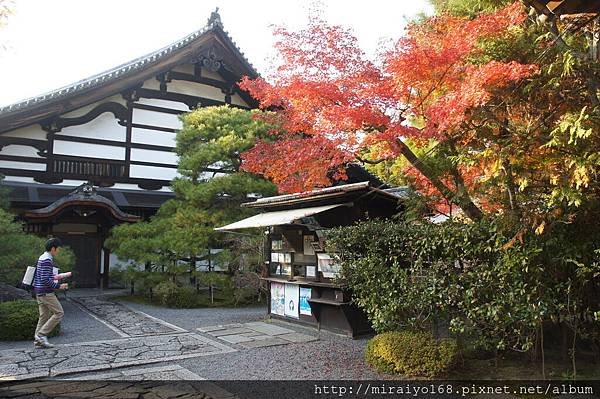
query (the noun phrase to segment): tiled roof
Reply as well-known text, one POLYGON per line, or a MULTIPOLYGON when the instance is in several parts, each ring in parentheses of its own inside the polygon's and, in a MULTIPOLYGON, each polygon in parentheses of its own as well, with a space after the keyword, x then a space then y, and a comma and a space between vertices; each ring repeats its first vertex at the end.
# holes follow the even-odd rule
POLYGON ((29 107, 36 106, 48 102, 53 102, 90 89, 131 74, 143 69, 160 61, 176 51, 188 46, 201 36, 210 31, 218 29, 229 39, 238 53, 239 57, 245 65, 253 74, 258 75, 258 73, 244 55, 236 44, 224 29, 217 11, 214 11, 206 26, 169 45, 158 50, 98 74, 69 85, 44 94, 14 103, 0 108, 0 116, 23 110, 29 107))

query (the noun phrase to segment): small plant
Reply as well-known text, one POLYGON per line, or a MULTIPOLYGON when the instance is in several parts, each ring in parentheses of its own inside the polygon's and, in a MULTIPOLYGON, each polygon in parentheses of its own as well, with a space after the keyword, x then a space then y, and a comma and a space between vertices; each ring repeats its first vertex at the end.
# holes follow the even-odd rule
POLYGON ((435 377, 445 373, 454 365, 458 352, 458 347, 456 341, 450 338, 436 339, 429 333, 405 331, 399 332, 388 332, 376 336, 368 342, 365 354, 366 361, 380 372, 401 374, 407 376, 416 376, 435 377))
MULTIPOLYGON (((37 302, 30 300, 14 300, 16 301, 0 302, 0 341, 8 341, 33 340, 34 333, 37 325, 39 315, 37 302)), ((60 330, 60 324, 50 334, 50 336, 55 336, 59 334, 60 330)))

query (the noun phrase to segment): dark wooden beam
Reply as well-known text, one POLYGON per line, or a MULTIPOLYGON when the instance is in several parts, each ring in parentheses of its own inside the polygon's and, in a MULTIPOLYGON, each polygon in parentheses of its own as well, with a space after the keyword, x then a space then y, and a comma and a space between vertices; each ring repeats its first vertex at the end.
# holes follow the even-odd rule
POLYGON ((133 93, 130 93, 130 95, 127 99, 127 113, 126 136, 125 170, 126 176, 130 176, 130 165, 131 153, 132 131, 133 108, 134 98, 133 93))
POLYGON ((225 102, 202 97, 170 92, 164 92, 152 89, 142 88, 136 91, 140 98, 152 98, 184 103, 191 109, 189 110, 202 106, 206 106, 223 105, 225 102))
POLYGON ((164 127, 149 125, 144 124, 132 123, 132 127, 158 131, 166 132, 171 133, 177 133, 178 129, 176 129, 164 127))
MULTIPOLYGON (((55 140, 66 141, 80 143, 84 143, 95 144, 118 147, 125 147, 129 146, 132 148, 152 150, 159 151, 172 152, 174 147, 171 147, 154 145, 138 143, 130 143, 118 141, 109 140, 95 139, 85 137, 71 136, 56 134, 55 136, 55 140)), ((136 124, 132 124, 133 128, 137 126, 136 124)))
POLYGON ((124 183, 140 185, 141 184, 150 184, 159 185, 162 187, 170 186, 170 180, 149 179, 126 177, 104 178, 95 178, 92 176, 88 176, 77 174, 63 174, 59 175, 42 171, 27 170, 10 168, 0 168, 0 173, 7 176, 31 177, 32 178, 39 182, 52 184, 61 182, 65 179, 80 180, 97 180, 98 184, 105 187, 117 183, 124 183))
POLYGON ((138 109, 140 109, 152 111, 163 113, 179 115, 186 113, 187 111, 180 110, 162 107, 144 104, 138 103, 133 103, 133 108, 138 109))
POLYGON ((19 162, 38 163, 46 164, 46 158, 38 158, 22 156, 6 155, 4 155, 0 154, 0 160, 19 162))
POLYGON ((5 136, 0 136, 0 151, 4 146, 15 145, 20 145, 33 147, 37 149, 41 156, 43 154, 45 155, 48 150, 48 142, 44 140, 32 139, 28 138, 24 138, 5 136))
POLYGON ((171 71, 166 74, 169 78, 173 80, 179 80, 203 84, 215 87, 222 89, 228 89, 235 85, 235 81, 220 81, 215 79, 199 76, 201 77, 181 72, 171 71))
POLYGON ((130 160, 129 163, 131 165, 149 166, 156 167, 161 167, 166 168, 177 169, 178 165, 169 164, 165 164, 154 162, 130 160))
POLYGON ((129 116, 127 108, 121 104, 114 102, 108 102, 100 104, 84 115, 77 117, 68 118, 56 117, 41 123, 42 129, 48 132, 56 133, 61 131, 63 128, 72 126, 83 125, 93 120, 105 112, 110 112, 116 117, 121 125, 125 125, 129 116))

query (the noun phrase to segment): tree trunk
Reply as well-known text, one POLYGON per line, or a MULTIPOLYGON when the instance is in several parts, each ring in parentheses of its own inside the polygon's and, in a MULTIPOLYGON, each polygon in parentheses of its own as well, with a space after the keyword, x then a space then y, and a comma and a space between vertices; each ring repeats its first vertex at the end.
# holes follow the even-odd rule
POLYGON ((435 172, 419 159, 405 143, 398 139, 398 143, 400 146, 402 155, 422 174, 427 178, 442 195, 446 199, 460 208, 468 218, 474 221, 482 220, 483 213, 472 200, 466 190, 461 190, 462 192, 456 193, 446 186, 438 177, 435 172))

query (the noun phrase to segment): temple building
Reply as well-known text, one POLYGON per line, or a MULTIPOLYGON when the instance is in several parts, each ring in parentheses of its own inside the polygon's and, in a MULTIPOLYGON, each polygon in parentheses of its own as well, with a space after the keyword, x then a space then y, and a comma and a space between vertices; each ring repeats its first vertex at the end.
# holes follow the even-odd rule
MULTIPOLYGON (((12 209, 25 221, 28 231, 44 236, 58 236, 75 251, 77 282, 80 287, 107 286, 109 268, 116 266, 117 258, 103 246, 112 225, 137 221, 153 215, 164 202, 174 196, 169 188, 170 181, 177 176, 177 157, 174 152, 176 131, 182 127, 179 115, 199 107, 228 104, 235 107, 249 109, 257 107, 257 102, 235 84, 244 76, 257 77, 257 72, 243 55, 224 29, 218 13, 214 11, 205 27, 168 46, 115 68, 51 92, 0 108, 0 174, 5 176, 1 184, 9 189, 12 209)), ((219 173, 218 168, 205 170, 207 174, 219 173)))

